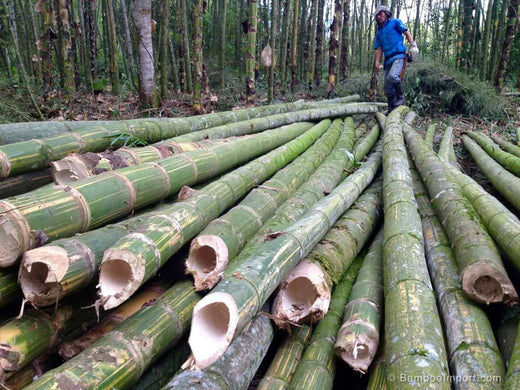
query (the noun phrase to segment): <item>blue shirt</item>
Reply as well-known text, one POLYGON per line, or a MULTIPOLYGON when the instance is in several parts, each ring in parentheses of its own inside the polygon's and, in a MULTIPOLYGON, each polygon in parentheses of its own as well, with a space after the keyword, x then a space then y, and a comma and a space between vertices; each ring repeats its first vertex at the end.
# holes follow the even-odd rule
POLYGON ((403 42, 403 33, 408 30, 400 19, 389 18, 383 26, 378 25, 378 29, 376 32, 374 44, 373 48, 376 49, 381 47, 385 57, 385 66, 390 64, 397 59, 401 58, 405 58, 406 48, 403 42))

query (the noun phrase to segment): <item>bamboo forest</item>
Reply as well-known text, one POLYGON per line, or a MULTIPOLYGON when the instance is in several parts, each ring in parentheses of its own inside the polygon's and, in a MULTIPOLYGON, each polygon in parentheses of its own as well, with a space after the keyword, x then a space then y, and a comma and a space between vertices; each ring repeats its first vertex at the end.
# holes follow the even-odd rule
POLYGON ((519 0, 0 0, 0 389, 120 389, 297 390, 520 389, 520 33, 519 0))

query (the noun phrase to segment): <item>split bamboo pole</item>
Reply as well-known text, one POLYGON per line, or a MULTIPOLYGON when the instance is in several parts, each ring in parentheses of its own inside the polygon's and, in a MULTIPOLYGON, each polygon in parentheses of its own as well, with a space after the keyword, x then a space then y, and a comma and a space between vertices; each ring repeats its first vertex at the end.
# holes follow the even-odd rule
POLYGON ((0 248, 0 266, 10 266, 27 250, 43 245, 46 241, 71 236, 76 233, 93 229, 174 194, 183 186, 207 180, 217 175, 275 148, 304 133, 313 124, 303 123, 291 125, 252 136, 236 143, 232 146, 225 144, 207 151, 201 150, 176 155, 159 161, 122 169, 116 172, 109 172, 76 182, 68 186, 35 191, 0 201, 0 241, 4 244, 0 248))
MULTIPOLYGON (((236 111, 228 111, 207 116, 199 116, 171 119, 140 119, 129 123, 118 121, 102 126, 98 126, 73 133, 14 143, 0 146, 0 179, 31 171, 47 168, 50 162, 58 160, 72 153, 100 152, 108 148, 115 149, 124 145, 125 140, 129 138, 137 139, 148 144, 194 131, 221 125, 236 121, 240 114, 236 111)), ((351 103, 338 105, 318 105, 319 108, 310 108, 285 117, 290 123, 305 120, 321 119, 325 117, 345 115, 357 113, 373 113, 377 111, 377 104, 367 104, 351 103), (309 119, 295 119, 306 117, 309 119)), ((261 117, 285 110, 280 108, 255 108, 261 117)), ((249 119, 246 111, 244 120, 249 119)))
POLYGON ((356 172, 348 177, 327 196, 319 201, 295 223, 281 231, 267 236, 265 242, 251 255, 236 261, 227 268, 223 278, 212 291, 195 307, 189 341, 196 364, 200 367, 207 367, 223 354, 235 336, 240 333, 284 278, 300 260, 306 256, 338 219, 355 201, 373 179, 380 163, 381 153, 380 147, 356 172))
POLYGON ((287 389, 294 373, 300 361, 307 344, 312 334, 312 327, 304 325, 292 327, 286 336, 283 342, 273 358, 270 365, 261 381, 257 386, 257 390, 283 390, 287 389))
POLYGON ((25 389, 33 389, 62 389, 64 383, 75 389, 109 389, 113 388, 122 389, 127 388, 136 383, 143 373, 168 350, 175 346, 187 329, 191 320, 194 305, 200 298, 193 288, 191 281, 183 281, 177 283, 152 303, 144 307, 113 330, 100 338, 81 353, 57 368, 50 371, 25 389))
POLYGON ((243 390, 247 389, 257 370, 265 356, 273 338, 273 327, 268 317, 260 312, 251 322, 245 331, 234 340, 224 354, 215 362, 210 366, 202 370, 185 370, 173 377, 172 380, 163 387, 164 390, 190 389, 193 388, 195 383, 198 388, 216 390, 226 390, 230 389, 243 390))
POLYGON ((520 179, 508 171, 487 154, 480 146, 469 137, 464 135, 462 138, 464 145, 481 170, 491 183, 496 190, 518 211, 520 211, 520 198, 518 194, 520 194, 520 179))
POLYGON ((500 389, 505 372, 504 361, 499 351, 491 325, 485 312, 476 304, 465 296, 461 288, 455 256, 451 248, 449 240, 433 208, 427 191, 419 176, 418 172, 411 168, 414 184, 414 191, 422 221, 422 227, 424 235, 427 263, 443 319, 449 354, 450 373, 457 379, 453 384, 456 389, 480 389, 485 381, 485 389, 500 389))
POLYGON ((384 299, 383 294, 383 266, 382 262, 383 252, 383 232, 381 229, 373 241, 364 260, 344 311, 343 324, 338 332, 334 349, 336 354, 358 372, 366 373, 378 351, 384 299))
POLYGON ((330 308, 328 312, 318 323, 306 348, 301 361, 298 365, 288 388, 290 390, 311 390, 318 389, 323 390, 332 389, 334 377, 336 372, 336 358, 334 354, 334 349, 335 337, 342 323, 342 314, 349 298, 352 288, 357 276, 362 263, 362 258, 356 258, 335 288, 331 300, 330 308))
MULTIPOLYGON (((403 131, 407 125, 401 120, 401 116, 408 108, 396 108, 388 117, 384 130, 383 169, 384 227, 383 252, 385 312, 384 335, 385 345, 384 349, 388 358, 387 375, 396 380, 387 382, 388 388, 398 390, 417 388, 416 375, 436 378, 449 376, 448 366, 441 324, 425 259, 421 221, 417 209, 403 135, 403 131), (406 377, 400 377, 404 372, 406 377)), ((431 388, 440 389, 451 389, 449 382, 433 383, 431 388)))
POLYGON ((163 210, 161 214, 150 218, 142 225, 136 233, 130 234, 120 239, 105 252, 100 268, 99 287, 100 301, 105 309, 116 307, 130 297, 138 287, 156 273, 161 266, 186 243, 197 234, 211 221, 236 202, 256 185, 260 184, 301 154, 325 132, 328 126, 317 125, 296 139, 224 176, 219 180, 194 193, 185 200, 163 210))
POLYGON ((515 304, 518 300, 518 295, 505 270, 498 252, 491 238, 482 225, 477 213, 460 188, 452 174, 445 168, 441 160, 425 145, 423 141, 411 128, 404 126, 404 132, 407 144, 419 172, 425 183, 432 200, 432 204, 442 223, 453 247, 459 267, 463 291, 470 297, 477 302, 486 304, 498 302, 509 304, 515 304))
POLYGON ((276 323, 279 327, 286 328, 291 324, 314 323, 324 316, 328 311, 332 287, 336 285, 376 228, 382 214, 382 177, 374 180, 370 186, 361 194, 352 207, 347 210, 336 222, 323 238, 312 250, 309 255, 296 266, 282 282, 274 301, 272 311, 276 323))
POLYGON ((482 133, 478 132, 468 132, 465 134, 472 139, 490 156, 496 161, 503 167, 513 174, 518 177, 520 176, 520 158, 512 154, 502 150, 498 145, 493 142, 493 140, 486 135, 482 133))
POLYGON ((191 241, 189 255, 186 261, 186 272, 193 275, 196 289, 201 290, 209 289, 217 283, 228 262, 229 258, 235 258, 247 242, 275 212, 278 207, 291 196, 294 192, 319 166, 333 148, 341 133, 343 121, 337 118, 332 124, 330 120, 321 121, 320 125, 330 129, 300 156, 261 185, 251 191, 240 203, 225 214, 209 223, 200 234, 191 241))
POLYGON ((491 136, 491 139, 497 144, 505 151, 517 157, 520 157, 520 147, 499 137, 500 136, 494 135, 496 136, 491 136))

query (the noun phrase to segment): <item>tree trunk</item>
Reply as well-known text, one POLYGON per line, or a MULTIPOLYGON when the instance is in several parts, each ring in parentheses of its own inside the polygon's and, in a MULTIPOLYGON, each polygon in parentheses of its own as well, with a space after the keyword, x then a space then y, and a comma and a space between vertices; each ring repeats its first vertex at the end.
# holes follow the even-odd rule
POLYGON ((79 25, 80 32, 76 34, 79 38, 80 43, 80 47, 81 61, 83 69, 83 75, 87 92, 87 93, 91 93, 93 90, 92 73, 90 68, 88 39, 87 38, 87 33, 85 27, 85 20, 86 14, 83 6, 84 4, 84 0, 80 0, 77 4, 78 4, 78 8, 77 25, 79 25))
POLYGON ((128 18, 128 9, 126 4, 126 0, 120 0, 121 19, 124 36, 124 45, 127 58, 129 62, 129 73, 128 77, 130 77, 133 86, 137 91, 138 89, 135 82, 135 61, 129 25, 128 18))
POLYGON ((139 99, 141 107, 152 107, 154 104, 154 63, 152 39, 151 16, 151 0, 134 0, 132 12, 133 19, 137 30, 138 38, 138 63, 139 85, 139 99))
POLYGON ((320 86, 321 82, 323 67, 323 55, 324 47, 323 49, 324 37, 324 10, 325 0, 318 0, 318 11, 316 29, 316 63, 314 79, 315 79, 315 84, 318 88, 320 86))
POLYGON ((473 20, 473 16, 474 0, 462 0, 459 6, 463 7, 462 34, 461 48, 460 59, 460 63, 459 68, 463 70, 468 71, 472 67, 471 60, 471 48, 473 37, 472 30, 473 20))
POLYGON ((193 89, 193 74, 191 66, 190 43, 188 35, 187 10, 186 5, 186 0, 179 0, 179 36, 179 57, 182 64, 181 69, 181 87, 184 79, 185 92, 191 93, 193 89))
POLYGON ((42 34, 38 43, 40 48, 42 65, 42 74, 43 90, 44 94, 48 93, 53 87, 52 67, 51 58, 51 28, 52 20, 54 20, 54 13, 51 6, 51 0, 39 0, 36 6, 36 11, 42 14, 43 23, 42 26, 42 34))
POLYGON ((117 49, 116 28, 115 15, 112 0, 102 0, 104 3, 104 8, 106 20, 107 31, 104 33, 107 40, 108 64, 109 73, 111 82, 111 92, 118 95, 120 91, 119 72, 117 58, 117 49))
POLYGON ((292 5, 295 0, 284 0, 284 18, 282 36, 282 42, 280 58, 280 81, 281 89, 284 90, 285 89, 287 69, 288 46, 289 42, 289 28, 291 19, 292 9, 292 5))
POLYGON ((299 0, 294 0, 294 11, 293 20, 292 39, 292 43, 291 50, 292 48, 291 69, 291 90, 294 94, 298 82, 297 71, 297 61, 298 55, 297 57, 298 34, 298 29, 299 17, 298 19, 299 11, 299 0))
POLYGON ((328 97, 330 98, 334 92, 335 86, 335 77, 337 69, 337 59, 339 44, 339 39, 340 25, 342 17, 342 0, 335 0, 334 16, 330 31, 329 48, 329 55, 328 78, 328 84, 327 89, 328 97))
POLYGON ((221 34, 219 55, 220 67, 220 87, 223 91, 225 87, 225 73, 226 65, 225 61, 226 57, 226 39, 227 33, 226 35, 227 29, 227 12, 228 0, 223 0, 222 20, 221 18, 222 29, 221 34))
POLYGON ((193 103, 192 107, 196 114, 201 114, 203 110, 202 103, 202 92, 201 94, 203 78, 203 32, 204 0, 196 0, 194 4, 194 38, 193 42, 194 60, 194 70, 193 93, 193 103))
POLYGON ((180 68, 179 63, 175 54, 176 53, 173 41, 171 38, 168 38, 168 43, 170 52, 172 69, 171 73, 172 73, 173 84, 174 92, 178 92, 180 88, 179 73, 180 68))
POLYGON ((271 17, 270 45, 272 50, 271 59, 271 65, 269 71, 268 103, 272 104, 275 94, 274 87, 276 74, 277 60, 277 46, 278 24, 279 0, 273 0, 272 6, 271 17))
POLYGON ((312 0, 311 12, 310 39, 310 47, 309 51, 310 59, 307 78, 308 84, 308 89, 310 93, 314 87, 314 80, 316 65, 316 36, 317 14, 318 0, 312 0))
POLYGON ((258 11, 257 0, 248 0, 248 9, 247 32, 247 42, 246 65, 246 97, 248 106, 253 106, 254 104, 256 93, 255 67, 256 63, 256 42, 257 20, 257 15, 258 11))
POLYGON ((495 76, 494 84, 498 91, 502 90, 507 71, 509 64, 511 48, 515 37, 518 20, 519 0, 510 0, 509 3, 507 19, 508 18, 507 26, 505 36, 502 47, 501 56, 498 66, 497 72, 495 76))
POLYGON ((340 72, 343 82, 347 79, 349 71, 349 53, 350 27, 350 0, 346 0, 344 4, 343 17, 342 39, 342 43, 340 63, 340 72))

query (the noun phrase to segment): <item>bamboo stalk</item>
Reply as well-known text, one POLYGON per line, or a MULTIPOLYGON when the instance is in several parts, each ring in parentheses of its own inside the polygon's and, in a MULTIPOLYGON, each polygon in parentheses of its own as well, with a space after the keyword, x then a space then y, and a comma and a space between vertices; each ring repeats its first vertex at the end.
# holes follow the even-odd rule
POLYGON ((15 176, 0 181, 0 199, 18 195, 41 187, 52 182, 52 177, 49 169, 45 169, 47 170, 32 172, 15 176))
POLYGON ((491 183, 496 190, 518 211, 520 211, 520 197, 517 195, 520 194, 520 179, 505 169, 485 152, 479 145, 470 138, 464 135, 462 138, 464 145, 481 170, 491 183))
POLYGON ((99 289, 100 300, 105 309, 113 308, 125 301, 143 283, 147 280, 183 245, 196 235, 211 221, 244 195, 255 185, 261 183, 303 152, 326 130, 326 126, 315 126, 294 140, 213 182, 187 199, 163 210, 161 214, 150 218, 139 228, 139 232, 121 238, 105 252, 100 268, 99 289))
POLYGON ((463 290, 469 297, 477 302, 486 303, 503 302, 512 305, 518 301, 518 296, 504 268, 498 252, 491 238, 482 225, 473 207, 456 182, 452 174, 447 171, 437 156, 428 149, 420 137, 412 130, 405 126, 405 137, 416 166, 425 182, 432 200, 432 204, 444 227, 452 245, 458 263, 463 290))
POLYGON ((517 332, 512 354, 510 358, 504 385, 503 386, 503 390, 512 390, 520 388, 520 326, 517 332))
POLYGON ((501 379, 505 373, 503 360, 498 348, 490 323, 484 311, 477 305, 466 297, 463 293, 459 279, 455 256, 450 246, 450 242, 432 207, 428 194, 417 172, 412 169, 415 196, 422 219, 427 263, 436 293, 445 326, 451 372, 456 378, 470 378, 464 382, 460 380, 454 383, 456 389, 466 389, 481 388, 480 378, 486 380, 486 388, 493 389, 501 389, 501 379), (489 378, 499 378, 490 382, 489 378))
POLYGON ((195 382, 199 388, 205 388, 214 390, 223 389, 247 389, 266 353, 273 338, 273 328, 268 318, 260 312, 251 322, 245 331, 238 336, 231 344, 224 354, 215 362, 211 366, 207 367, 202 370, 189 370, 183 371, 175 376, 163 389, 186 389, 193 388, 195 382))
POLYGON ((364 191, 351 208, 344 213, 327 233, 321 242, 316 245, 308 256, 296 266, 282 282, 273 304, 273 314, 275 318, 275 322, 279 327, 286 328, 291 324, 314 323, 324 316, 328 312, 331 290, 348 268, 369 238, 379 222, 382 212, 382 179, 378 178, 364 191))
POLYGON ((346 179, 327 196, 319 201, 295 223, 281 231, 266 237, 266 241, 251 255, 236 261, 227 268, 223 278, 212 291, 195 307, 189 341, 196 364, 200 367, 207 367, 222 355, 236 334, 240 333, 272 293, 282 280, 301 259, 305 257, 320 240, 345 210, 351 206, 365 187, 371 182, 379 165, 381 153, 380 148, 362 167, 346 179))
POLYGON ((334 146, 340 134, 343 121, 337 118, 332 125, 330 120, 321 121, 319 125, 330 129, 301 155, 260 186, 254 189, 236 206, 227 213, 209 223, 200 234, 191 241, 189 255, 186 261, 186 272, 193 275, 196 289, 203 290, 212 288, 218 281, 228 263, 228 259, 236 256, 247 242, 276 210, 316 169, 330 152, 334 146))
MULTIPOLYGON (((387 381, 387 388, 392 389, 410 389, 418 386, 414 379, 415 375, 425 375, 431 377, 448 377, 448 366, 441 324, 432 287, 425 260, 421 222, 415 201, 403 134, 408 125, 401 121, 401 116, 408 108, 397 108, 387 118, 384 133, 383 167, 384 229, 383 255, 385 310, 385 339, 385 353, 388 358, 387 373, 389 378, 396 378, 395 382, 387 381), (400 377, 402 373, 406 374, 405 378, 400 377)), ((443 382, 434 384, 434 389, 450 389, 449 382, 443 382)))
POLYGON ((312 327, 305 325, 292 327, 289 331, 282 344, 277 351, 260 383, 259 383, 256 390, 283 390, 287 389, 294 373, 300 361, 306 346, 312 334, 312 327))
POLYGON ((520 147, 499 137, 499 136, 495 135, 490 138, 504 150, 509 153, 517 157, 520 157, 520 147))
POLYGON ((336 355, 341 358, 355 370, 365 374, 376 355, 379 344, 379 336, 382 318, 383 298, 382 260, 383 254, 383 233, 381 229, 372 243, 364 260, 344 311, 343 323, 338 332, 334 348, 336 355))
POLYGON ((439 146, 438 153, 437 153, 440 159, 455 166, 457 165, 457 160, 454 153, 453 146, 453 128, 449 125, 445 130, 445 131, 441 139, 441 142, 439 146))
POLYGON ((185 332, 190 322, 194 305, 200 298, 188 280, 177 283, 151 304, 143 308, 119 325, 116 329, 100 338, 81 353, 57 368, 47 373, 25 389, 61 389, 64 383, 76 388, 90 389, 113 388, 121 389, 127 388, 136 383, 145 370, 158 360, 160 356, 177 343, 185 332))
POLYGON ((436 128, 436 124, 430 124, 427 129, 425 136, 425 142, 428 147, 433 150, 433 141, 435 134, 436 128))
POLYGON ((467 132, 466 135, 473 139, 480 147, 486 151, 486 153, 499 163, 502 166, 517 177, 520 176, 520 158, 517 157, 509 153, 504 151, 487 136, 485 134, 478 132, 467 132))
MULTIPOLYGON (((284 112, 287 108, 276 106, 247 109, 252 111, 239 112, 235 111, 182 118, 144 119, 112 122, 105 125, 99 125, 92 127, 86 124, 85 129, 70 133, 33 140, 24 141, 0 146, 0 179, 34 170, 45 169, 51 162, 62 158, 72 153, 99 152, 107 148, 117 148, 124 145, 124 140, 128 135, 139 138, 142 142, 151 143, 188 133, 194 131, 221 125, 235 121, 248 119, 252 117, 261 117, 279 112, 284 112)), ((306 120, 364 112, 377 112, 377 105, 351 103, 351 104, 332 105, 328 104, 318 104, 319 108, 309 108, 292 115, 290 111, 286 117, 290 123, 306 120), (305 116, 309 119, 300 119, 305 116)), ((313 103, 301 103, 308 107, 312 107, 313 103)))
POLYGON ((17 279, 17 273, 16 269, 0 269, 0 307, 6 306, 6 305, 22 298, 22 292, 18 284, 17 279))
POLYGON ((335 288, 331 300, 330 309, 323 319, 320 320, 314 331, 302 358, 292 378, 289 389, 300 390, 307 389, 311 390, 316 389, 332 389, 336 368, 335 356, 333 351, 336 338, 335 337, 341 325, 342 314, 351 293, 352 287, 355 281, 362 263, 362 258, 356 258, 335 288))
POLYGON ((372 365, 368 384, 366 390, 387 390, 386 382, 387 380, 386 370, 387 364, 385 356, 381 354, 372 365))
POLYGON ((215 176, 279 146, 300 135, 312 125, 306 123, 286 126, 283 131, 275 130, 268 131, 237 142, 232 146, 225 144, 208 151, 200 150, 173 156, 159 161, 122 169, 117 172, 106 172, 100 175, 73 183, 69 186, 35 191, 0 202, 0 241, 5 244, 0 249, 0 266, 12 265, 24 251, 40 246, 47 241, 65 237, 101 226, 115 219, 174 194, 183 186, 203 181, 215 176))

